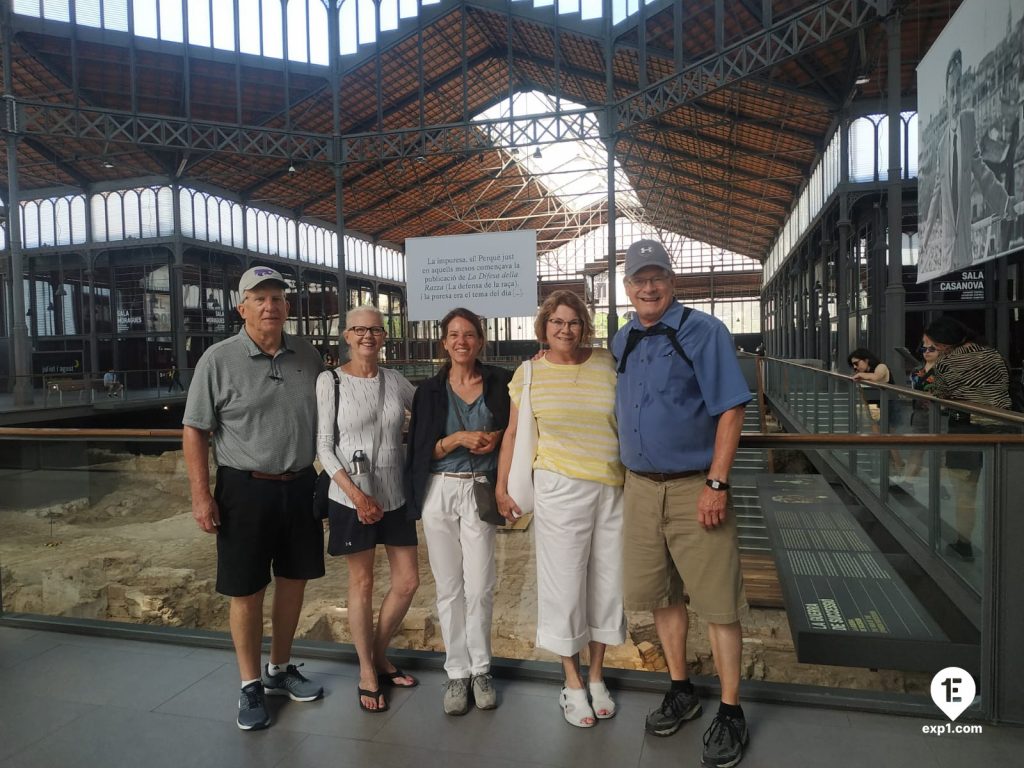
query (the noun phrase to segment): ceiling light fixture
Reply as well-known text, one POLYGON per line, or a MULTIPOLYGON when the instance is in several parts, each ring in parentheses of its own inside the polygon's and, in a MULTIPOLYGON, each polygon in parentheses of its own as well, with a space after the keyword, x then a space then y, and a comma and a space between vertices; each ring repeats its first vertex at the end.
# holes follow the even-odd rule
POLYGON ((296 168, 293 162, 290 162, 287 171, 291 174, 295 173, 297 169, 296 168))
POLYGON ((115 167, 113 163, 108 159, 104 159, 102 162, 102 166, 106 169, 111 169, 115 167))
POLYGON ((855 79, 855 85, 860 86, 867 85, 870 81, 870 76, 866 73, 862 73, 857 75, 855 79))
POLYGON ((538 146, 534 152, 532 156, 535 159, 540 159, 542 158, 542 154, 541 150, 538 146))

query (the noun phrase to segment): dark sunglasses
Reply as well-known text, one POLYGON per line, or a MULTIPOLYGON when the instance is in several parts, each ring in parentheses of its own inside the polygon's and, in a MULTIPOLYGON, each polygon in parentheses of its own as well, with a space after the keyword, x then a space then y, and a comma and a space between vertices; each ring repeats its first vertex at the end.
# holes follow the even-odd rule
POLYGON ((918 351, 922 353, 927 352, 936 352, 940 350, 935 346, 921 346, 918 351))

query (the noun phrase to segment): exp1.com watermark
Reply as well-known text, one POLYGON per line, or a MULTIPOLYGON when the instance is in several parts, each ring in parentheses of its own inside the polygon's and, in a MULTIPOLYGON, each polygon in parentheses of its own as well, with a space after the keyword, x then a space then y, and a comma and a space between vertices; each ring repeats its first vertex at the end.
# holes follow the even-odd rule
POLYGON ((922 733, 926 735, 971 734, 979 734, 983 733, 983 726, 978 724, 967 724, 957 725, 951 722, 943 724, 925 725, 922 726, 922 733))
POLYGON ((954 667, 947 667, 936 674, 931 682, 930 691, 933 702, 950 719, 948 723, 922 726, 922 733, 926 735, 979 734, 983 733, 983 726, 974 724, 955 725, 954 721, 970 706, 976 696, 976 685, 972 675, 962 668, 954 667))

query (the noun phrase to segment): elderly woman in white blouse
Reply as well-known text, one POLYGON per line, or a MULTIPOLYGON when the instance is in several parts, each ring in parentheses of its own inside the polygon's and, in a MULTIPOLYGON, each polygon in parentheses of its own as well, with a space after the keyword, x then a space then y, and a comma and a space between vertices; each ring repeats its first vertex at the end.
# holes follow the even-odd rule
POLYGON ((318 410, 317 456, 333 480, 329 496, 329 555, 345 555, 348 568, 348 615, 350 630, 360 663, 359 706, 367 712, 383 712, 389 708, 383 686, 414 687, 418 681, 388 661, 386 650, 409 607, 418 586, 416 521, 406 518, 403 484, 404 451, 401 432, 416 389, 398 372, 379 367, 378 358, 386 336, 381 313, 375 307, 363 306, 348 311, 343 338, 349 349, 349 361, 334 370, 338 377, 338 402, 335 406, 335 378, 329 370, 318 377, 316 390, 318 410), (390 567, 391 585, 381 604, 378 622, 374 630, 372 604, 376 545, 384 545, 390 567), (373 471, 363 475, 362 456, 373 471))

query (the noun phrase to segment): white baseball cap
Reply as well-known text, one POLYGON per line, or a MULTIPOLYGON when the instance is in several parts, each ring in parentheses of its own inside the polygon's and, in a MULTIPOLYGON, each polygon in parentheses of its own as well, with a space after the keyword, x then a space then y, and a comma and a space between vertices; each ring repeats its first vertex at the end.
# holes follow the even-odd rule
POLYGON ((249 269, 240 278, 238 287, 239 293, 243 293, 252 290, 262 283, 268 281, 276 282, 285 288, 289 287, 287 283, 280 273, 272 268, 264 266, 257 266, 249 269))

